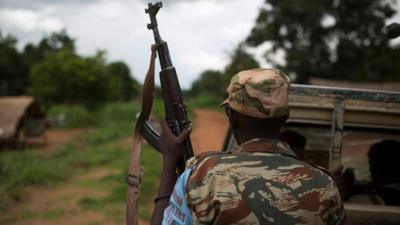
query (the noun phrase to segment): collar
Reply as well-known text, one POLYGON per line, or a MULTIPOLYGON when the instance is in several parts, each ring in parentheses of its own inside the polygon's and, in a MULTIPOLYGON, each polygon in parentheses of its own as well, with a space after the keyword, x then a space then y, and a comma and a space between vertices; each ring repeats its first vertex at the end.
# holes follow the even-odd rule
POLYGON ((251 140, 250 140, 242 144, 232 151, 232 153, 249 152, 258 152, 277 153, 296 158, 298 158, 287 143, 283 141, 278 139, 256 138, 251 140))

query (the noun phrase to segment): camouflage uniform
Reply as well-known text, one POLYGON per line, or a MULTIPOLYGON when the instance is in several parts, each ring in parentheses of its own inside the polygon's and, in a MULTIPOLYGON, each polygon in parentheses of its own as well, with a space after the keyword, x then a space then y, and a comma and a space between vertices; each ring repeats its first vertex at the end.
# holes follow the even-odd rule
POLYGON ((302 161, 297 160, 287 144, 279 140, 267 139, 254 139, 241 145, 231 153, 223 153, 212 155, 202 160, 193 170, 186 186, 187 202, 193 214, 194 224, 216 224, 220 225, 229 224, 251 225, 260 224, 342 224, 344 220, 344 214, 343 207, 338 190, 332 178, 323 171, 302 161))
POLYGON ((263 118, 270 118, 282 116, 288 113, 288 95, 290 83, 288 77, 279 70, 273 69, 254 69, 240 72, 232 77, 230 84, 227 89, 229 96, 222 104, 228 104, 234 110, 252 117, 263 118))
MULTIPOLYGON (((344 224, 344 211, 339 192, 332 178, 324 171, 303 161, 298 160, 287 144, 280 140, 268 139, 253 139, 241 145, 231 153, 215 153, 198 160, 189 160, 187 164, 196 165, 191 167, 183 174, 188 178, 185 182, 186 186, 176 185, 175 191, 185 192, 185 203, 182 207, 182 211, 191 211, 190 220, 195 224, 214 224, 221 225, 230 224, 245 225, 268 224, 344 224)), ((233 77, 227 91, 229 96, 222 104, 228 104, 233 110, 252 117, 263 118, 281 117, 288 114, 288 94, 290 83, 288 78, 281 71, 273 69, 255 69, 240 72, 233 77)), ((164 215, 171 218, 172 206, 164 215)), ((172 221, 165 224, 183 224, 172 221)), ((185 224, 190 224, 187 220, 185 224)))

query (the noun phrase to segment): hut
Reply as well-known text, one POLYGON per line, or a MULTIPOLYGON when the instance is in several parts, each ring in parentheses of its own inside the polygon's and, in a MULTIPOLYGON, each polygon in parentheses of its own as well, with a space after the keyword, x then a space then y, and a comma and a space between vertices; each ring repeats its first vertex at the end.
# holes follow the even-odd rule
POLYGON ((17 97, 0 97, 0 149, 5 148, 15 148, 24 147, 30 139, 40 140, 44 143, 46 143, 45 131, 46 127, 46 116, 39 104, 32 96, 19 96, 17 97))

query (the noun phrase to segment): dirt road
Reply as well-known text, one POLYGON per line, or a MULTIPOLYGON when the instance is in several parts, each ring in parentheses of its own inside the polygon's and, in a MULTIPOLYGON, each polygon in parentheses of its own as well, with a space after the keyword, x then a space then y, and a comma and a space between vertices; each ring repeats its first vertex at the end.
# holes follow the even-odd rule
POLYGON ((222 149, 225 137, 228 127, 228 122, 225 115, 221 112, 214 111, 203 109, 196 109, 195 112, 196 119, 194 124, 193 131, 191 135, 192 143, 195 153, 196 154, 207 151, 214 150, 220 150, 222 149))

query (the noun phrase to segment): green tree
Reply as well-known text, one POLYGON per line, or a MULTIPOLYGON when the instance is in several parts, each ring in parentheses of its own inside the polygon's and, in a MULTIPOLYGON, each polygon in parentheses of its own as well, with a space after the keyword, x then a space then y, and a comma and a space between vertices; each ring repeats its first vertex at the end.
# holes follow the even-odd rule
POLYGON ((202 94, 208 94, 220 97, 220 96, 224 96, 225 90, 223 89, 227 88, 223 86, 223 75, 220 71, 212 70, 206 70, 200 75, 199 79, 193 82, 190 92, 191 96, 196 96, 202 94))
POLYGON ((268 41, 272 43, 272 48, 265 54, 268 61, 287 72, 296 76, 299 83, 306 83, 310 76, 335 79, 373 81, 392 80, 400 80, 400 73, 399 68, 396 64, 400 61, 400 47, 390 47, 388 41, 381 33, 386 19, 392 17, 395 13, 395 4, 388 0, 377 1, 371 0, 330 0, 323 1, 315 0, 299 0, 295 1, 285 0, 268 0, 259 14, 255 24, 246 41, 250 46, 258 46, 268 41), (277 62, 272 59, 277 51, 283 51, 285 62, 277 62))
POLYGON ((231 53, 229 63, 225 67, 223 71, 211 70, 207 70, 202 73, 197 80, 193 82, 190 92, 191 96, 196 96, 202 94, 207 94, 216 96, 222 98, 226 96, 226 88, 229 83, 231 78, 237 73, 241 71, 249 69, 258 68, 259 66, 258 62, 254 59, 252 55, 246 52, 243 44, 239 44, 237 48, 231 53))
POLYGON ((128 66, 122 61, 117 61, 119 62, 114 62, 109 64, 106 68, 107 72, 111 77, 112 83, 112 87, 114 95, 113 98, 117 100, 121 100, 126 101, 138 96, 140 87, 140 85, 138 81, 132 77, 128 66))
POLYGON ((53 33, 48 37, 43 38, 36 46, 32 44, 27 44, 22 52, 19 52, 16 47, 17 41, 12 35, 3 36, 0 31, 0 95, 21 95, 26 94, 29 83, 29 71, 35 64, 40 62, 45 59, 47 55, 52 54, 63 49, 70 49, 73 53, 74 49, 74 40, 68 36, 65 30, 57 33, 53 33))
POLYGON ((30 43, 25 46, 23 51, 23 55, 25 60, 28 67, 32 67, 35 64, 45 59, 48 55, 59 51, 63 49, 68 49, 74 52, 75 50, 75 40, 70 37, 65 30, 61 30, 63 31, 53 33, 49 36, 44 38, 36 45, 30 43))
POLYGON ((239 45, 233 52, 230 57, 230 61, 228 65, 225 68, 224 73, 223 71, 224 82, 225 86, 228 85, 232 76, 241 71, 250 69, 259 68, 260 66, 258 62, 253 58, 253 56, 245 51, 243 44, 239 44, 239 45))
POLYGON ((27 69, 26 65, 25 65, 23 56, 19 53, 16 47, 17 40, 13 37, 9 35, 3 36, 0 31, 0 95, 20 95, 25 94, 25 90, 28 82, 27 69))
POLYGON ((92 57, 82 57, 78 56, 70 49, 66 48, 47 56, 44 60, 39 63, 35 64, 31 70, 30 76, 31 84, 29 92, 48 105, 49 104, 65 102, 72 103, 80 103, 90 105, 106 101, 110 98, 112 90, 111 87, 112 82, 105 69, 104 53, 100 52, 96 55, 92 57))

